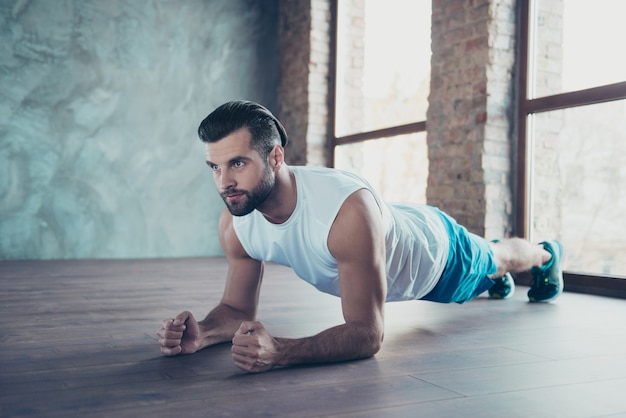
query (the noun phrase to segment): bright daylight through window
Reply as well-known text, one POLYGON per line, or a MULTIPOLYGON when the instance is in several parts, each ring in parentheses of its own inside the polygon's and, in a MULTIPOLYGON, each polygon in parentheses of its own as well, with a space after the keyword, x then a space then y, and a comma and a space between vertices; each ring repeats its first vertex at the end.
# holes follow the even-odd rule
MULTIPOLYGON (((620 98, 586 105, 563 105, 558 109, 537 112, 529 116, 527 139, 531 148, 530 173, 530 238, 535 241, 555 236, 562 240, 568 251, 565 267, 566 271, 595 275, 626 276, 626 192, 626 100, 620 98)), ((623 52, 623 42, 626 37, 626 3, 621 0, 537 0, 530 18, 532 35, 530 45, 529 98, 532 99, 626 82, 626 56, 623 52)))
MULTIPOLYGON (((430 1, 381 0, 343 0, 338 2, 336 124, 335 135, 339 137, 424 121, 426 117, 430 79, 430 42, 431 14, 430 1)), ((359 173, 369 180, 389 201, 408 201, 425 203, 428 161, 425 131, 384 138, 380 137, 366 141, 336 146, 334 167, 359 173)))

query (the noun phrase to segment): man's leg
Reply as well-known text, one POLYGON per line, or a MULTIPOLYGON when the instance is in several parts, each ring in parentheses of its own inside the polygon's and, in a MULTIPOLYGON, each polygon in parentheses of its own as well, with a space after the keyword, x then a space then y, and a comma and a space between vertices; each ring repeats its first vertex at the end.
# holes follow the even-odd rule
POLYGON ((492 278, 503 277, 508 271, 513 273, 531 271, 533 278, 528 295, 531 302, 547 302, 555 299, 563 290, 563 281, 561 268, 562 248, 558 241, 548 241, 536 245, 519 238, 512 238, 490 243, 494 254, 494 258, 497 268, 497 272, 492 278))
POLYGON ((545 249, 542 244, 533 244, 526 240, 518 238, 511 238, 495 242, 491 242, 490 245, 494 254, 494 258, 497 268, 497 272, 491 278, 504 276, 507 272, 516 273, 528 271, 535 267, 540 267, 550 261, 552 254, 545 249))

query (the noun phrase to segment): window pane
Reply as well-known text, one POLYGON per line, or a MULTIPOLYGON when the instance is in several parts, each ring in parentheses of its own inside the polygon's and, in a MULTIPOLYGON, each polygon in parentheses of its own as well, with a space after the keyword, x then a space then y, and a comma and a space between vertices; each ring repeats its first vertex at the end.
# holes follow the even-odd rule
POLYGON ((530 56, 534 56, 534 82, 528 84, 536 90, 530 92, 530 98, 534 98, 626 81, 626 54, 622 53, 624 39, 626 39, 626 25, 623 20, 626 15, 626 3, 622 0, 537 0, 534 18, 535 44, 530 56))
POLYGON ((338 3, 337 79, 336 136, 342 136, 425 120, 430 79, 430 47, 431 1, 383 0, 343 0, 338 3))
POLYGON ((621 100, 603 104, 572 108, 564 110, 535 114, 530 121, 533 147, 531 191, 531 239, 538 241, 555 238, 562 240, 566 249, 566 270, 574 272, 626 276, 626 193, 626 100, 621 100))
POLYGON ((403 202, 426 203, 426 191, 428 171, 428 162, 426 138, 426 133, 419 133, 338 146, 335 149, 335 167, 341 169, 353 172, 362 176, 368 180, 374 188, 378 190, 386 201, 395 202, 403 202))

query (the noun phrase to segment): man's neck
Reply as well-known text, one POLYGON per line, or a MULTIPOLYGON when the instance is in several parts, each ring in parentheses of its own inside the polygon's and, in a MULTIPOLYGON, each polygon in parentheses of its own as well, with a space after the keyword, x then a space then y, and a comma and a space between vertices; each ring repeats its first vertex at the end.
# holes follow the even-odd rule
POLYGON ((297 188, 294 174, 285 163, 283 164, 277 173, 275 187, 268 199, 257 209, 268 221, 274 224, 281 224, 287 221, 295 209, 297 201, 297 188))

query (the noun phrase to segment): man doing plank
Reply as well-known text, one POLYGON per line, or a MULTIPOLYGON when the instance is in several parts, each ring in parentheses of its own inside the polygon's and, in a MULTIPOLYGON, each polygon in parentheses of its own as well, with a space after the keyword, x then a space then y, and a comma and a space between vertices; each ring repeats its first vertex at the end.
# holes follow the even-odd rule
POLYGON ((280 122, 264 106, 248 101, 233 101, 221 105, 203 120, 198 130, 200 138, 206 145, 206 163, 212 171, 216 186, 226 205, 219 222, 219 239, 229 266, 222 301, 199 322, 187 311, 165 320, 158 334, 162 353, 166 355, 189 354, 211 345, 232 340, 232 357, 237 367, 249 372, 264 372, 276 366, 343 361, 373 356, 381 347, 384 330, 383 306, 385 302, 404 300, 426 300, 445 303, 463 303, 488 290, 491 298, 508 298, 515 289, 510 273, 531 270, 533 277, 528 295, 531 302, 548 302, 558 297, 563 287, 561 267, 562 248, 558 240, 536 244, 517 238, 489 242, 469 232, 440 210, 427 205, 386 203, 363 178, 341 170, 287 165, 284 159, 287 136, 280 122), (309 337, 293 339, 273 337, 260 323, 255 321, 264 262, 273 262, 291 267, 298 276, 322 291, 340 297, 345 322, 309 337))

